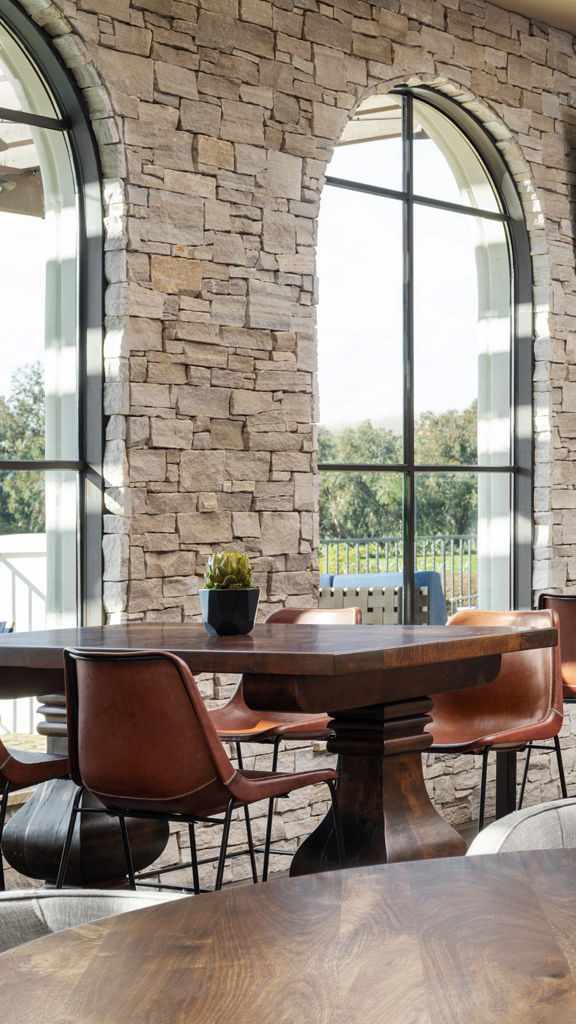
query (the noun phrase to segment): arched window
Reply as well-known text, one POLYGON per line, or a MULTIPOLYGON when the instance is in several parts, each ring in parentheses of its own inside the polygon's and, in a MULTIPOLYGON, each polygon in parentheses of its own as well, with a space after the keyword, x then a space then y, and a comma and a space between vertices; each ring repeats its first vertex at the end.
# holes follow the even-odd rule
POLYGON ((477 121, 444 96, 424 87, 368 97, 348 124, 331 161, 321 201, 318 248, 319 299, 318 320, 320 415, 321 523, 320 572, 404 572, 404 621, 412 619, 414 571, 432 569, 441 573, 449 610, 464 605, 498 608, 531 605, 532 446, 531 381, 532 377, 530 251, 519 198, 498 150, 477 121))
POLYGON ((88 124, 76 90, 45 37, 10 0, 2 0, 0 11, 0 353, 0 620, 15 620, 17 630, 101 621, 101 461, 102 453, 101 368, 102 280, 101 214, 98 161, 88 124))

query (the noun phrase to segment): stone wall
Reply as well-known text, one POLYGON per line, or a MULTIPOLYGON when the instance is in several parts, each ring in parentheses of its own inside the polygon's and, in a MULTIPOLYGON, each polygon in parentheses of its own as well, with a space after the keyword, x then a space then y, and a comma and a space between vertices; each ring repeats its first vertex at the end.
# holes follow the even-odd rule
POLYGON ((311 604, 314 600, 317 534, 315 452, 314 250, 316 217, 326 162, 356 104, 370 91, 420 81, 446 92, 481 119, 502 150, 522 195, 532 244, 535 288, 537 470, 535 587, 573 585, 576 511, 573 495, 576 403, 571 330, 576 308, 572 245, 572 103, 575 84, 573 37, 482 2, 426 0, 339 0, 335 3, 252 0, 119 0, 81 0, 58 7, 43 0, 25 0, 36 21, 46 29, 85 93, 101 153, 106 207, 106 316, 107 508, 105 550, 105 604, 110 619, 189 619, 198 615, 197 587, 208 551, 223 545, 242 547, 253 555, 264 594, 262 613, 282 602, 311 604))
MULTIPOLYGON (((314 243, 318 205, 327 160, 356 104, 369 93, 403 83, 424 83, 445 92, 482 120, 506 159, 522 196, 531 242, 534 276, 535 326, 536 535, 534 586, 576 588, 576 354, 573 330, 576 313, 572 210, 575 64, 573 37, 478 0, 272 0, 24 0, 24 7, 47 32, 84 93, 101 153, 106 211, 106 417, 105 608, 110 621, 198 619, 198 583, 208 552, 223 546, 244 549, 253 557, 263 594, 262 614, 283 603, 309 605, 315 602, 317 521, 314 243)), ((231 679, 201 680, 209 702, 229 694, 231 679)))

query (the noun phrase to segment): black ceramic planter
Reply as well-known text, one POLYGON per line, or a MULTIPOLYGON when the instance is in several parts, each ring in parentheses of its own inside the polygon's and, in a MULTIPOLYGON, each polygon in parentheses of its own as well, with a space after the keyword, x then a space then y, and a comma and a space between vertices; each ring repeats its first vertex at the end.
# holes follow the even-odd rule
POLYGON ((259 602, 260 588, 237 590, 228 589, 224 590, 203 588, 199 590, 202 613, 205 627, 211 635, 237 635, 249 633, 253 628, 259 602))

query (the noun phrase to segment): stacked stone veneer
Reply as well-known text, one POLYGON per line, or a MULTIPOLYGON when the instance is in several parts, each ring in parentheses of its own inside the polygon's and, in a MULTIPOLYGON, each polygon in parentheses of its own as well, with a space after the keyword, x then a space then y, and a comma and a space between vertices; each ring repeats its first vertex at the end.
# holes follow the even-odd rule
MULTIPOLYGON (((534 587, 576 587, 576 350, 573 333, 576 314, 572 192, 576 67, 573 37, 478 0, 317 0, 60 0, 22 0, 33 19, 45 29, 85 95, 101 157, 106 229, 105 413, 107 417, 104 602, 109 620, 188 621, 199 617, 197 591, 207 553, 221 547, 245 549, 253 558, 263 594, 262 614, 282 603, 312 605, 316 599, 317 493, 314 422, 316 415, 314 313, 316 294, 314 251, 318 204, 327 160, 356 104, 372 90, 423 82, 449 94, 481 120, 500 147, 521 194, 531 239, 535 309, 536 544, 534 558, 534 587)), ((437 799, 458 809, 472 798, 469 758, 451 775, 435 761, 430 767, 437 799)), ((207 700, 229 693, 230 680, 202 680, 207 700)))

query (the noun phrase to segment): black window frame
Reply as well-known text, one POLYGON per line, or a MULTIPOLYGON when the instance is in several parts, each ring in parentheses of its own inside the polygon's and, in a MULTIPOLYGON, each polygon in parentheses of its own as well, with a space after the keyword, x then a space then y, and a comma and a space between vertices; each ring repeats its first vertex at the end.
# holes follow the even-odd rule
POLYGON ((403 462, 383 465, 371 463, 318 463, 318 471, 401 473, 404 481, 403 550, 403 619, 407 624, 413 620, 416 524, 415 483, 417 475, 434 472, 501 473, 509 475, 512 482, 511 553, 511 600, 513 608, 532 608, 533 488, 533 292, 529 237, 521 201, 515 182, 494 141, 478 118, 461 108, 456 101, 430 86, 391 89, 391 94, 398 96, 402 109, 403 180, 401 190, 373 186, 326 175, 326 185, 402 201, 403 208, 403 362, 404 384, 403 421, 403 462), (414 207, 418 205, 500 221, 507 234, 511 281, 511 463, 503 466, 473 465, 426 465, 414 462, 414 244, 413 229, 414 207), (435 108, 460 130, 484 166, 499 201, 501 213, 416 195, 413 188, 413 104, 414 98, 435 108))
POLYGON ((0 119, 56 130, 66 134, 73 166, 78 198, 78 369, 77 374, 78 460, 0 460, 0 471, 32 471, 67 470, 77 473, 79 506, 77 604, 79 625, 99 625, 103 620, 102 580, 103 576, 103 450, 104 446, 102 392, 103 371, 102 360, 104 274, 103 263, 103 225, 100 163, 89 115, 82 96, 45 32, 33 23, 27 14, 11 0, 0 0, 0 21, 25 52, 52 94, 61 116, 47 117, 21 111, 0 108, 0 119))

